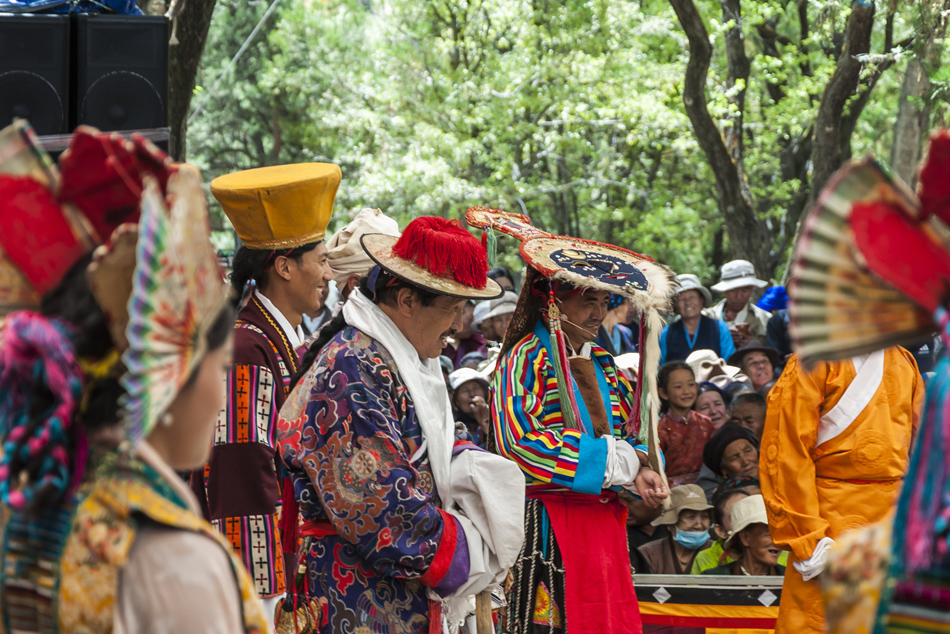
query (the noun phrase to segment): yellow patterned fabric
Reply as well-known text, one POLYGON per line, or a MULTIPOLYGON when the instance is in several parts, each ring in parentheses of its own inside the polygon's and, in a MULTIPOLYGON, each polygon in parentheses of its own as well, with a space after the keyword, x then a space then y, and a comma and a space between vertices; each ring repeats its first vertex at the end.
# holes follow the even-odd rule
POLYGON ((209 524, 169 498, 174 496, 147 467, 140 463, 121 465, 113 458, 97 472, 81 493, 60 562, 60 583, 58 625, 60 632, 111 632, 116 606, 119 570, 125 565, 138 528, 137 515, 143 515, 160 524, 203 534, 218 543, 227 553, 233 567, 240 594, 245 632, 255 634, 268 632, 267 621, 248 574, 240 561, 235 558, 223 537, 209 524))

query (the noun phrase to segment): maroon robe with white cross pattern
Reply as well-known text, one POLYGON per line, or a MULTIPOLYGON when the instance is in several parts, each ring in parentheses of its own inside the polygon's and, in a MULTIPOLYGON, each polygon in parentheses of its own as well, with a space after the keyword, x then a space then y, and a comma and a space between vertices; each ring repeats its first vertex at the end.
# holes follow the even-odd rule
POLYGON ((284 563, 277 518, 277 507, 281 500, 280 479, 281 467, 275 439, 277 413, 285 400, 290 378, 297 369, 299 358, 274 316, 252 295, 247 305, 240 311, 235 325, 233 366, 228 376, 228 402, 218 417, 210 459, 203 472, 197 471, 192 475, 192 486, 208 519, 228 540, 249 571, 259 595, 265 598, 279 595, 285 592, 284 563))

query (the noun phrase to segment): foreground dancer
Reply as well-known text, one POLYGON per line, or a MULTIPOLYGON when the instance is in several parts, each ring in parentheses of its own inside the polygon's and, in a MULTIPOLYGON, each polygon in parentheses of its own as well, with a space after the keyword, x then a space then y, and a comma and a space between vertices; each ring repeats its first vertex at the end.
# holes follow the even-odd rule
MULTIPOLYGON (((928 246, 907 241, 906 228, 918 221, 914 195, 890 178, 872 158, 846 167, 827 185, 809 219, 795 255, 790 298, 791 334, 796 350, 770 395, 762 446, 761 481, 775 543, 791 551, 780 608, 778 632, 868 632, 868 628, 849 625, 839 629, 840 615, 835 607, 825 613, 816 576, 825 567, 829 549, 852 529, 887 524, 908 468, 911 440, 917 431, 923 399, 923 380, 910 353, 897 345, 911 342, 933 327, 931 319, 886 282, 894 276, 909 276, 911 288, 934 286, 933 298, 944 294, 946 285, 933 284, 940 260, 928 246)), ((871 563, 873 549, 865 549, 860 559, 871 563)), ((934 507, 940 496, 928 500, 934 507)))
POLYGON ((306 620, 316 621, 320 633, 357 632, 418 633, 455 630, 475 604, 471 596, 502 582, 523 541, 522 523, 524 487, 517 465, 455 438, 457 433, 438 357, 447 339, 460 328, 463 308, 469 300, 499 297, 503 291, 489 278, 485 248, 455 221, 422 217, 410 222, 400 238, 379 234, 362 235, 362 246, 377 265, 348 298, 341 313, 324 327, 302 362, 302 375, 282 408, 279 423, 280 449, 291 476, 302 516, 301 582, 287 608, 296 612, 303 604, 306 620))
MULTIPOLYGON (((659 354, 657 309, 668 305, 673 283, 671 272, 643 257, 611 246, 547 234, 532 227, 525 216, 475 207, 466 214, 470 224, 511 234, 525 241, 520 250, 529 267, 519 302, 503 344, 493 385, 493 431, 498 452, 518 464, 527 482, 525 534, 529 536, 514 568, 509 601, 509 632, 638 633, 642 630, 629 562, 624 509, 616 492, 622 488, 638 495, 653 508, 669 495, 662 475, 646 467, 647 454, 636 451, 625 424, 631 418, 639 429, 638 399, 608 353, 593 344, 612 292, 629 296, 642 315, 647 344, 641 347, 640 377, 655 376, 659 354)), ((652 446, 651 464, 658 465, 655 408, 649 405, 643 408, 652 446)))
POLYGON ((176 167, 152 145, 80 127, 60 161, 62 179, 50 168, 46 183, 24 176, 0 175, 0 214, 4 252, 43 299, 41 312, 10 312, 0 345, 0 419, 5 453, 0 464, 0 497, 5 505, 0 632, 266 632, 268 628, 248 574, 215 529, 199 517, 197 501, 174 471, 196 468, 206 457, 217 411, 224 402, 223 383, 230 355, 233 314, 210 240, 204 194, 194 168, 176 167), (89 247, 101 241, 100 235, 112 236, 90 262, 89 247))
MULTIPOLYGON (((944 130, 932 136, 928 155, 919 174, 918 196, 872 159, 850 164, 838 173, 821 196, 794 259, 802 277, 790 289, 791 336, 804 355, 819 359, 862 353, 878 354, 877 349, 898 344, 910 345, 936 330, 948 343, 948 290, 950 286, 950 205, 950 132, 944 130)), ((946 579, 950 578, 946 519, 950 516, 950 472, 946 458, 950 443, 945 424, 950 421, 948 363, 945 357, 928 385, 926 407, 895 513, 870 527, 850 532, 841 538, 822 580, 827 607, 828 631, 838 634, 945 632, 950 628, 946 579)))
MULTIPOLYGON (((324 238, 342 173, 337 165, 314 163, 259 168, 222 176, 211 182, 211 191, 219 201, 244 244, 235 255, 231 280, 235 293, 248 299, 236 320, 234 364, 228 378, 229 395, 222 420, 216 428, 210 460, 205 470, 194 473, 191 486, 205 507, 206 517, 224 534, 249 571, 270 615, 285 591, 285 575, 293 565, 285 566, 283 549, 292 554, 296 544, 282 544, 276 510, 281 500, 281 471, 276 446, 276 416, 285 399, 291 376, 298 370, 298 349, 303 342, 302 315, 322 306, 322 291, 331 277, 324 238)), ((292 525, 296 525, 296 508, 289 508, 283 518, 292 525)))

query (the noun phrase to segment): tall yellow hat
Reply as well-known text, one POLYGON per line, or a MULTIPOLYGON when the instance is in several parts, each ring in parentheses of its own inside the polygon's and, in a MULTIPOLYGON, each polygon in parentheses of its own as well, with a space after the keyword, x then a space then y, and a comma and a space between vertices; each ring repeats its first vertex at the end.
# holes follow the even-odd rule
POLYGON ((341 180, 341 169, 337 165, 325 163, 304 163, 252 169, 221 176, 210 183, 211 192, 220 203, 245 246, 250 249, 261 250, 291 249, 323 239, 331 216, 335 196, 341 180))

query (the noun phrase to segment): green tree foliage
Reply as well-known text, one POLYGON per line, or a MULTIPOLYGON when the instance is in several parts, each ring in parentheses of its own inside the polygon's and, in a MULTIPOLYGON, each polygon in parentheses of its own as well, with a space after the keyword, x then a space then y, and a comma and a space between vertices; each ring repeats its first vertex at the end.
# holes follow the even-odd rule
MULTIPOLYGON (((295 161, 328 160, 342 165, 344 176, 331 229, 341 226, 361 206, 379 207, 403 223, 423 213, 460 218, 468 206, 487 205, 528 214, 537 226, 560 233, 609 242, 652 255, 682 272, 692 271, 709 280, 730 252, 712 173, 683 107, 684 74, 689 54, 686 38, 669 3, 658 0, 363 0, 283 1, 229 72, 221 75, 270 4, 251 0, 218 0, 192 106, 202 106, 189 127, 189 155, 209 178, 234 170, 295 161)), ((769 274, 778 267, 807 195, 807 143, 822 90, 832 72, 848 10, 837 2, 810 0, 746 0, 741 18, 730 21, 720 2, 697 0, 714 48, 707 86, 710 113, 727 140, 730 128, 741 129, 741 164, 755 213, 771 240, 769 274), (734 80, 722 42, 739 27, 750 67, 747 79, 734 80)), ((896 74, 870 95, 850 146, 856 151, 871 149, 887 156, 888 118, 895 116, 901 78, 896 74)), ((892 7, 889 45, 914 36, 915 12, 892 7)), ((506 264, 519 265, 513 241, 500 243, 506 264)), ((875 51, 884 50, 884 26, 875 29, 875 51)), ((868 77, 882 61, 867 60, 868 77)))

